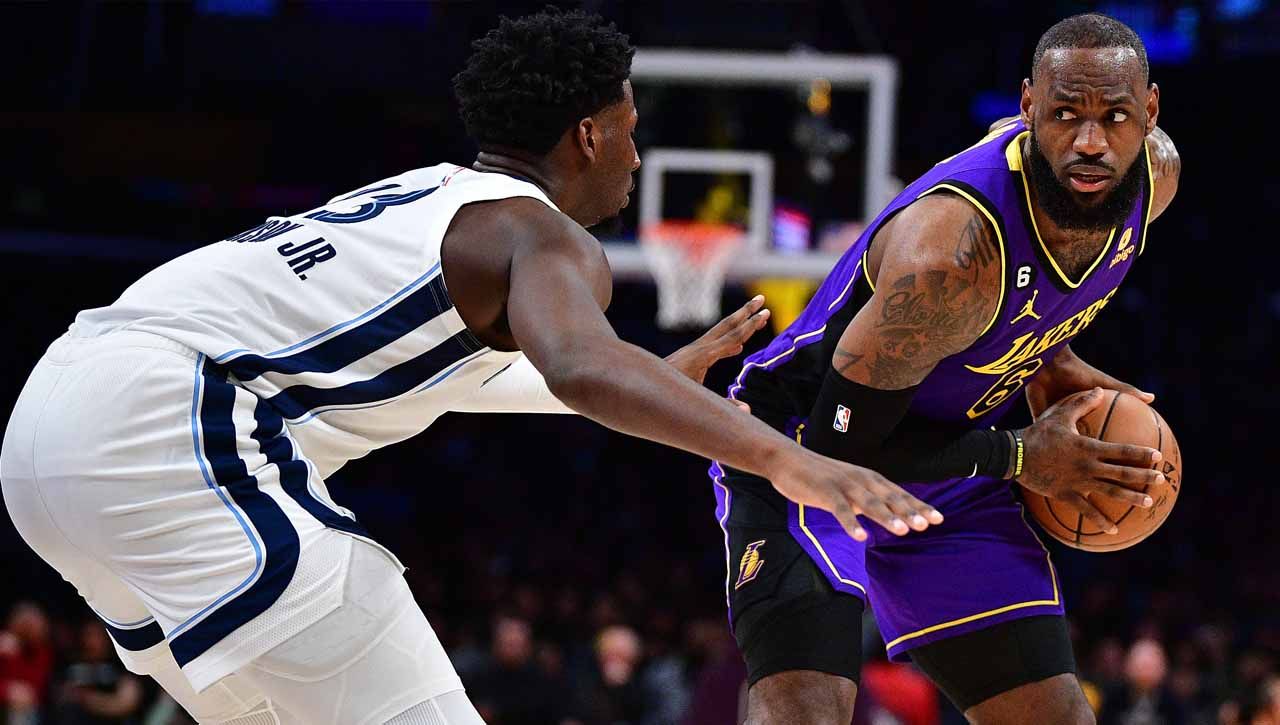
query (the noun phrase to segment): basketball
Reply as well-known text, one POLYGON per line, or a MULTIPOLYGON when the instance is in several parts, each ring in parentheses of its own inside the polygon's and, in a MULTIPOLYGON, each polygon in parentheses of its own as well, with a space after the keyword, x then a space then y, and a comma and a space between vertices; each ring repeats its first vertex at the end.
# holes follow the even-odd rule
POLYGON ((1090 493, 1088 500, 1117 525, 1119 532, 1110 535, 1099 529, 1068 504, 1024 491, 1025 508, 1045 532, 1068 546, 1089 551, 1114 551, 1130 547, 1146 538, 1164 523, 1178 498, 1182 476, 1182 464, 1179 446, 1169 426, 1156 410, 1133 396, 1115 391, 1105 391, 1104 403, 1078 421, 1079 433, 1104 441, 1143 445, 1158 449, 1163 457, 1155 464, 1169 482, 1153 495, 1154 505, 1147 510, 1090 493))

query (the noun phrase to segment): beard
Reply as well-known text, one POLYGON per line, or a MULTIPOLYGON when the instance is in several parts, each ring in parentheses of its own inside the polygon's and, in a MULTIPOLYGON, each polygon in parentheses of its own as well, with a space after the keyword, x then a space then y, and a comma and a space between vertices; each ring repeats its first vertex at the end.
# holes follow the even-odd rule
POLYGON ((1105 231, 1123 224, 1130 214, 1143 186, 1143 172, 1145 165, 1142 155, 1132 163, 1128 171, 1101 201, 1087 206, 1080 203, 1072 190, 1058 178, 1038 143, 1033 126, 1030 137, 1029 166, 1031 184, 1035 191, 1035 201, 1055 225, 1065 230, 1098 232, 1105 231))

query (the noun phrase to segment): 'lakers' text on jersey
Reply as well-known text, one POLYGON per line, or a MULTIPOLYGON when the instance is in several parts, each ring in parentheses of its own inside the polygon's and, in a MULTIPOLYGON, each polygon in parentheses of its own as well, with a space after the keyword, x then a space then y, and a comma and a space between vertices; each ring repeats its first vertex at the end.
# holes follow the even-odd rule
MULTIPOLYGON (((810 409, 843 330, 874 291, 874 283, 865 272, 867 252, 872 239, 886 221, 917 198, 942 192, 962 197, 974 205, 994 228, 1003 272, 999 306, 977 341, 963 352, 943 359, 918 388, 906 424, 960 429, 996 424, 1026 384, 1069 340, 1090 325, 1113 296, 1144 243, 1151 196, 1149 172, 1142 194, 1124 224, 1112 230, 1102 250, 1077 280, 1067 276, 1050 254, 1031 215, 1029 182, 1022 168, 1021 143, 1028 132, 1019 121, 998 128, 976 145, 936 166, 900 194, 873 222, 827 278, 800 318, 770 345, 748 359, 730 391, 778 429, 791 433, 810 409)), ((1145 152, 1136 163, 1147 165, 1145 152)))
MULTIPOLYGON (((1123 224, 1110 231, 1103 247, 1078 278, 1069 277, 1052 258, 1036 228, 1020 148, 1028 132, 1020 121, 1000 127, 974 146, 937 165, 896 197, 838 262, 798 320, 761 351, 748 358, 729 395, 750 404, 753 413, 791 437, 806 422, 843 331, 874 292, 874 282, 865 272, 867 252, 877 232, 893 215, 924 195, 947 193, 967 200, 987 219, 997 239, 989 261, 1002 269, 998 306, 974 343, 966 350, 943 359, 918 387, 900 430, 936 435, 940 442, 979 426, 994 426, 1067 342, 1086 329, 1110 302, 1144 244, 1153 186, 1145 153, 1137 162, 1145 167, 1143 190, 1123 224)), ((867 542, 853 541, 829 513, 784 500, 762 479, 714 466, 711 470, 717 502, 716 514, 728 542, 757 540, 771 528, 784 527, 834 589, 870 602, 891 658, 903 661, 911 648, 1013 619, 1063 613, 1062 600, 1051 558, 1023 517, 1021 506, 1007 481, 979 475, 935 482, 896 481, 947 516, 946 525, 899 538, 873 525, 867 542)), ((729 586, 754 564, 746 557, 738 568, 727 560, 726 595, 731 607, 750 606, 751 598, 729 586)), ((837 417, 835 426, 858 426, 857 410, 837 417)))

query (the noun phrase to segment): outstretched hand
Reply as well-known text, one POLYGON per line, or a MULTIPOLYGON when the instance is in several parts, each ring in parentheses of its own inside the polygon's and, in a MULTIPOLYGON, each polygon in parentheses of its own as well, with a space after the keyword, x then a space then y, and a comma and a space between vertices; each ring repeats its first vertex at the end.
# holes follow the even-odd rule
POLYGON ((763 307, 765 298, 758 294, 736 311, 722 320, 696 340, 674 352, 666 358, 667 362, 693 381, 702 383, 709 368, 719 360, 736 355, 742 351, 744 343, 767 323, 771 312, 763 307))

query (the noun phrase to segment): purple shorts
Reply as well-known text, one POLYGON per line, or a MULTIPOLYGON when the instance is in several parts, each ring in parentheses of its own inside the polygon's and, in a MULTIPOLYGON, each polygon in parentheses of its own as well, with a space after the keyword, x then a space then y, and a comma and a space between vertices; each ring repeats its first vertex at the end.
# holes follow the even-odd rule
MULTIPOLYGON (((1023 510, 1008 481, 978 477, 938 483, 905 485, 906 490, 944 512, 945 523, 900 538, 864 519, 870 539, 862 544, 849 537, 830 513, 789 502, 789 531, 835 588, 862 598, 873 610, 891 659, 905 662, 909 649, 1019 618, 1064 614, 1058 579, 1049 554, 1024 517, 1023 510)), ((713 469, 717 501, 717 518, 723 523, 731 491, 713 469)))

